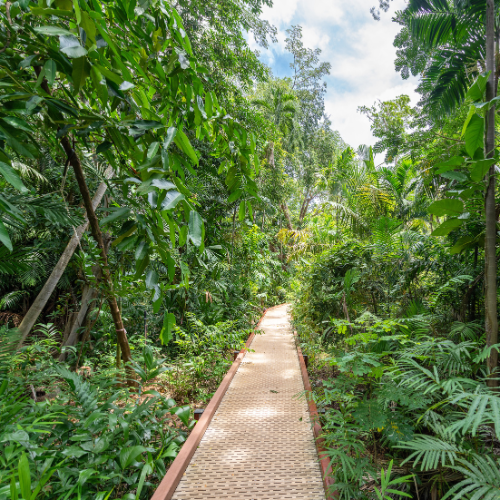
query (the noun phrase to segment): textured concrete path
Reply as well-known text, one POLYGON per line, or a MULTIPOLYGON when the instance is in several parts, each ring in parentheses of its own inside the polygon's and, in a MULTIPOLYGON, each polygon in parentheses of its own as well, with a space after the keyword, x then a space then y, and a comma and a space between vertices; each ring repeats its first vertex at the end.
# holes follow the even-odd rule
POLYGON ((320 469, 306 401, 296 396, 304 390, 297 353, 287 311, 287 306, 283 305, 268 311, 259 328, 266 334, 256 336, 250 348, 253 352, 247 352, 233 380, 173 496, 173 500, 229 499, 236 500, 284 500, 288 499, 317 500, 325 499, 320 469))

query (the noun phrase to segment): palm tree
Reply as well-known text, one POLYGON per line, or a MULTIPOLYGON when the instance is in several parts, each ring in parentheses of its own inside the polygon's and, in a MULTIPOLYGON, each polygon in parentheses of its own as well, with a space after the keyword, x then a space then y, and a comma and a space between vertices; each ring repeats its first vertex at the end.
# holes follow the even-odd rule
MULTIPOLYGON (((472 76, 485 69, 489 74, 486 90, 486 101, 491 101, 497 95, 498 75, 495 53, 495 45, 499 37, 494 0, 454 0, 450 2, 443 0, 411 0, 405 12, 408 16, 407 21, 414 37, 430 49, 431 57, 425 72, 421 88, 425 92, 424 102, 434 115, 452 111, 464 100, 472 76)), ((498 343, 496 236, 495 189, 495 168, 493 164, 486 175, 485 214, 486 223, 485 240, 485 323, 487 346, 498 343)), ((495 108, 493 105, 486 115, 484 150, 485 157, 493 158, 495 151, 495 108)), ((487 364, 491 374, 498 369, 498 352, 493 348, 487 364)), ((490 386, 497 386, 498 382, 490 377, 489 382, 490 386)))

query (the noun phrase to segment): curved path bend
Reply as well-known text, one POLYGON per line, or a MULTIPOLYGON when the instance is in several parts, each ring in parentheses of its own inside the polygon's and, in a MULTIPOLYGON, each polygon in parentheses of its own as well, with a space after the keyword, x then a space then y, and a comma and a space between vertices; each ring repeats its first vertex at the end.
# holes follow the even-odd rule
POLYGON ((286 500, 290 499, 311 500, 325 500, 320 468, 306 400, 298 396, 304 389, 298 357, 286 304, 269 310, 263 319, 259 328, 264 331, 264 335, 256 335, 250 347, 251 352, 247 352, 224 397, 201 441, 173 496, 172 500, 269 500, 286 500))

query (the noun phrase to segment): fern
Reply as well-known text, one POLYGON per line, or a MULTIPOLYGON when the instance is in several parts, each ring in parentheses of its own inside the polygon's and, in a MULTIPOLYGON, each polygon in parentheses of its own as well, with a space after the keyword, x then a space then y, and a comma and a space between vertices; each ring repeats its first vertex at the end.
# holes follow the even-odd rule
POLYGON ((83 410, 85 414, 89 414, 97 408, 98 395, 98 391, 96 387, 92 387, 90 383, 82 379, 82 377, 62 366, 56 366, 55 369, 59 376, 67 382, 70 388, 74 400, 83 410))
POLYGON ((443 440, 436 436, 418 435, 413 440, 397 446, 396 447, 414 451, 411 455, 403 461, 401 465, 413 460, 413 467, 416 467, 421 462, 420 470, 424 471, 438 468, 439 466, 444 467, 448 465, 454 465, 458 458, 467 455, 467 451, 463 448, 452 442, 443 440))
POLYGON ((463 474, 464 478, 461 482, 455 485, 442 499, 459 500, 465 498, 473 500, 496 500, 500 499, 500 460, 495 461, 489 456, 484 456, 474 455, 471 462, 465 459, 458 459, 459 464, 451 468, 463 474))
MULTIPOLYGON (((500 440, 500 397, 490 393, 472 393, 462 392, 450 400, 451 405, 457 405, 467 411, 466 417, 455 422, 449 429, 454 433, 460 433, 465 434, 470 432, 474 437, 479 427, 483 425, 493 425, 495 430, 496 437, 500 440)), ((479 386, 477 391, 482 390, 479 386)))

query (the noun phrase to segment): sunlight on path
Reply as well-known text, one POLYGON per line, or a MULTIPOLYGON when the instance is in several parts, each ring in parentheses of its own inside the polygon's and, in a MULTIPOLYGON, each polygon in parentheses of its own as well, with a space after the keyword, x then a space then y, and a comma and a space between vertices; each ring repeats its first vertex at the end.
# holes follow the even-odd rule
POLYGON ((305 399, 294 397, 304 389, 286 305, 282 305, 267 312, 260 328, 265 334, 256 336, 250 348, 255 351, 247 353, 173 496, 173 500, 223 499, 244 500, 290 499, 311 500, 324 500, 324 493, 316 449, 305 399))

